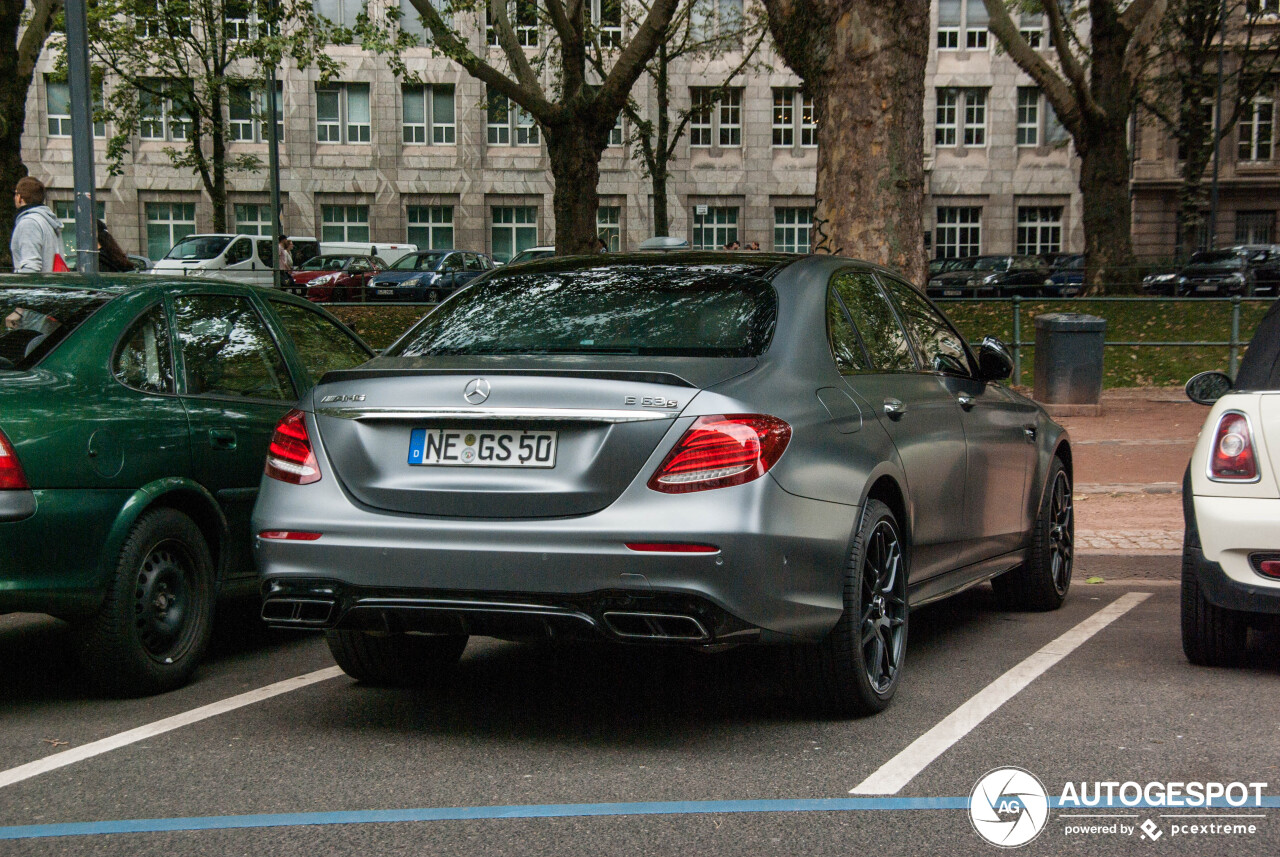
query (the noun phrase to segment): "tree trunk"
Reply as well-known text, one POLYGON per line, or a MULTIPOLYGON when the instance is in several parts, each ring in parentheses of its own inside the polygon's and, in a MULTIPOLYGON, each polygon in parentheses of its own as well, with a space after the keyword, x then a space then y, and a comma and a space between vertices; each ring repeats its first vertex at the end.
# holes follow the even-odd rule
POLYGON ((653 212, 653 236, 668 236, 670 232, 670 224, 668 208, 667 182, 668 178, 666 158, 659 157, 651 172, 651 183, 653 198, 652 202, 653 212))
POLYGON ((22 0, 0 0, 0 79, 0 189, 4 195, 0 200, 0 270, 11 270, 9 246, 15 212, 12 202, 12 190, 18 179, 27 175, 28 171, 21 158, 21 138, 25 125, 25 109, 27 96, 33 77, 31 71, 23 74, 20 68, 22 61, 18 47, 18 41, 25 4, 22 0))
POLYGON ((215 118, 210 125, 210 135, 212 146, 212 168, 213 180, 210 194, 213 207, 215 232, 228 232, 227 190, 226 175, 226 124, 221 119, 221 98, 215 94, 212 103, 215 118))
POLYGON ((553 128, 544 128, 554 185, 553 208, 555 219, 555 243, 557 255, 589 254, 596 251, 599 168, 600 160, 607 141, 608 130, 597 127, 600 123, 571 121, 553 128))
POLYGON ((766 0, 775 41, 787 64, 803 78, 806 91, 813 94, 818 125, 818 156, 814 252, 835 253, 865 259, 900 271, 915 283, 924 283, 926 269, 923 242, 923 110, 925 69, 929 47, 930 4, 925 0, 909 0, 890 6, 868 0, 785 2, 766 0))
POLYGON ((658 72, 656 80, 657 137, 654 149, 656 162, 650 167, 653 193, 653 236, 670 236, 667 185, 671 155, 669 148, 670 124, 669 113, 670 99, 669 63, 666 44, 662 43, 658 49, 658 72))
POLYGON ((1086 243, 1086 282, 1092 295, 1133 294, 1140 290, 1132 251, 1129 149, 1125 122, 1096 120, 1086 124, 1084 145, 1080 151, 1081 169, 1079 185, 1083 202, 1083 224, 1086 243))

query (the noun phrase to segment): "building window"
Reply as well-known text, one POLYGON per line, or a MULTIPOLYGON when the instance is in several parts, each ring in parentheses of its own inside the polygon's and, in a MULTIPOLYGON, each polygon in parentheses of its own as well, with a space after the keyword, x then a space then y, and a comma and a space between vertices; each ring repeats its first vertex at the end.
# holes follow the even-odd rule
MULTIPOLYGON (((426 43, 430 38, 428 30, 422 22, 422 16, 409 0, 398 0, 400 15, 398 25, 400 30, 413 36, 418 39, 419 43, 426 43)), ((453 27, 453 18, 447 0, 431 0, 431 4, 447 26, 453 27)))
POLYGON ((936 256, 940 258, 953 258, 977 255, 981 252, 981 207, 938 207, 936 211, 935 246, 936 256))
POLYGON ((1244 108, 1238 127, 1238 160, 1243 161, 1261 161, 1270 160, 1273 152, 1274 128, 1274 100, 1267 96, 1258 96, 1253 99, 1252 103, 1244 108))
POLYGON ((1272 244, 1275 232, 1276 212, 1269 210, 1260 211, 1241 211, 1236 214, 1235 243, 1240 244, 1272 244))
MULTIPOLYGON (((229 88, 229 139, 233 141, 259 143, 267 141, 266 123, 268 110, 263 92, 243 85, 234 85, 229 88)), ((276 96, 276 127, 277 139, 283 141, 284 133, 282 97, 282 84, 277 83, 276 96)))
POLYGON ((983 0, 938 0, 938 24, 936 46, 942 50, 958 50, 963 40, 965 48, 975 50, 985 50, 988 46, 989 38, 987 29, 989 18, 983 0))
POLYGON ((321 242, 366 242, 370 241, 369 218, 369 205, 321 205, 322 223, 321 242))
POLYGON ((621 248, 621 206, 597 206, 597 234, 605 243, 607 252, 619 252, 621 248))
MULTIPOLYGON (((538 10, 535 0, 516 0, 507 4, 508 19, 514 30, 518 45, 527 48, 536 48, 539 44, 538 10)), ((486 7, 486 32, 487 44, 491 47, 500 47, 497 31, 493 24, 491 11, 486 7)))
POLYGON ((492 146, 540 146, 539 127, 534 119, 518 105, 510 103, 505 95, 489 89, 487 103, 487 143, 492 146))
POLYGON ((421 249, 452 249, 454 245, 454 210, 452 205, 445 206, 407 206, 407 241, 421 249))
POLYGON ((1063 209, 1059 206, 1018 207, 1016 238, 1016 253, 1030 255, 1061 252, 1062 216, 1063 209))
MULTIPOLYGON (((191 127, 190 114, 181 100, 170 95, 159 95, 152 92, 140 92, 139 135, 143 140, 186 141, 191 127)), ((154 82, 150 85, 159 93, 165 90, 163 82, 154 82)))
POLYGON ((960 145, 968 147, 980 147, 986 144, 987 89, 964 89, 946 88, 937 90, 937 100, 935 126, 935 145, 946 147, 960 145))
POLYGON ((504 263, 510 260, 516 253, 537 245, 537 207, 492 207, 491 242, 492 255, 495 260, 504 263))
POLYGON ((614 147, 623 146, 625 139, 625 134, 623 124, 623 115, 620 111, 615 121, 615 125, 610 130, 607 145, 609 147, 614 147))
POLYGON ((799 117, 799 138, 801 147, 816 147, 816 124, 814 116, 814 104, 812 98, 801 94, 798 88, 773 88, 773 135, 772 139, 774 147, 792 147, 797 137, 797 117, 799 117))
POLYGON ((719 146, 727 148, 737 148, 741 146, 742 134, 742 89, 738 88, 719 90, 719 98, 715 98, 717 90, 713 88, 691 87, 691 111, 689 127, 690 145, 696 148, 711 147, 713 139, 718 139, 719 146))
POLYGON ((153 39, 162 38, 168 35, 179 37, 191 35, 190 14, 180 14, 176 9, 172 10, 160 0, 142 0, 135 7, 135 33, 139 39, 153 39))
MULTIPOLYGON (((52 81, 46 77, 46 96, 48 137, 71 137, 70 92, 69 83, 52 81)), ((103 105, 101 84, 94 88, 94 112, 100 111, 103 105)), ((105 137, 105 123, 94 121, 93 126, 94 137, 105 137)))
POLYGON ((173 246, 184 237, 196 233, 195 203, 146 203, 144 208, 146 220, 147 240, 147 256, 155 261, 164 257, 173 246))
POLYGON ((704 249, 708 250, 721 249, 730 243, 738 240, 738 207, 718 207, 699 205, 694 210, 692 243, 693 249, 704 249))
POLYGON ((235 233, 240 234, 263 236, 270 236, 272 231, 270 212, 270 204, 234 204, 235 233))
POLYGON ((786 208, 774 208, 774 234, 773 249, 780 252, 809 253, 811 249, 811 240, 813 216, 813 208, 790 207, 786 208))
POLYGON ((592 24, 597 28, 599 43, 602 48, 619 48, 622 43, 622 5, 621 0, 590 0, 590 11, 592 24))
POLYGON ((1037 87, 1017 87, 1017 146, 1037 146, 1039 142, 1039 111, 1040 93, 1037 87))
POLYGON ((1020 19, 1020 34, 1031 49, 1039 49, 1046 45, 1044 16, 1044 12, 1022 12, 1020 19))
MULTIPOLYGON (((62 224, 61 236, 65 255, 74 252, 76 248, 77 235, 75 201, 54 201, 52 205, 56 217, 62 224)), ((105 202, 97 201, 95 207, 97 220, 105 222, 105 202)))
POLYGON ((359 14, 364 10, 365 3, 361 0, 317 0, 314 4, 314 11, 319 15, 347 29, 351 29, 357 27, 359 14))
POLYGON ((739 34, 743 28, 743 0, 694 0, 690 12, 692 37, 697 41, 704 41, 739 34))
POLYGON ((337 84, 317 88, 317 142, 329 144, 356 144, 369 143, 371 138, 370 93, 368 84, 337 84))
POLYGON ((270 24, 264 21, 266 9, 265 3, 254 0, 226 0, 224 8, 224 35, 229 42, 252 41, 262 35, 270 35, 270 24))
POLYGON ((404 86, 403 91, 403 142, 410 144, 455 145, 456 122, 455 115, 455 88, 451 85, 433 85, 429 86, 404 86))

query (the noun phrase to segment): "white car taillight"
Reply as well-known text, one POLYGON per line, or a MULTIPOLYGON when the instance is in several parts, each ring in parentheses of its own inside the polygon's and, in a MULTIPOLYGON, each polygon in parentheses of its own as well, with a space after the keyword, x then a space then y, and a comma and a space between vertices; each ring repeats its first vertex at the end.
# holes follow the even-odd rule
POLYGON ((22 467, 11 444, 2 431, 0 431, 0 490, 28 490, 30 487, 22 467))
POLYGON ((1240 412, 1228 411, 1220 415, 1209 460, 1208 475, 1211 480, 1223 481, 1249 482, 1258 480, 1258 468, 1248 418, 1240 412))
POLYGON ((266 458, 265 472, 267 476, 288 483, 302 485, 314 483, 321 479, 321 473, 308 436, 304 412, 294 409, 284 416, 276 427, 266 458))

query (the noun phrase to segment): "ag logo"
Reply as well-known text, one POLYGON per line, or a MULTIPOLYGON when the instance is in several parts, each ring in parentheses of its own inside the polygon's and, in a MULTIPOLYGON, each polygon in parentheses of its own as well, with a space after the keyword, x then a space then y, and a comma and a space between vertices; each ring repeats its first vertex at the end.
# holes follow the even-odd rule
POLYGON ((979 779, 970 796, 969 815, 975 831, 989 843, 1002 847, 1011 848, 1024 845, 1036 838, 1047 824, 1049 804, 1047 793, 1041 782, 1034 775, 1020 768, 1006 767, 992 770, 979 779))

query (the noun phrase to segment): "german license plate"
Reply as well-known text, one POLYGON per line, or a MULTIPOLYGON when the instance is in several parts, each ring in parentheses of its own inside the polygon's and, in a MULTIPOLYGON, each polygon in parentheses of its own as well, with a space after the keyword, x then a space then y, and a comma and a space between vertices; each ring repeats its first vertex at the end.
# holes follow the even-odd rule
POLYGON ((958 297, 962 294, 961 290, 957 289, 947 289, 942 292, 945 297, 958 297))
POLYGON ((418 428, 411 431, 408 461, 409 465, 442 466, 466 466, 551 468, 555 465, 557 442, 557 431, 486 431, 418 428))
POLYGON ((390 296, 394 294, 394 289, 376 289, 375 294, 382 296, 390 296))
POLYGON ((1215 285, 1200 285, 1196 287, 1196 292, 1210 292, 1217 291, 1218 287, 1215 285))

